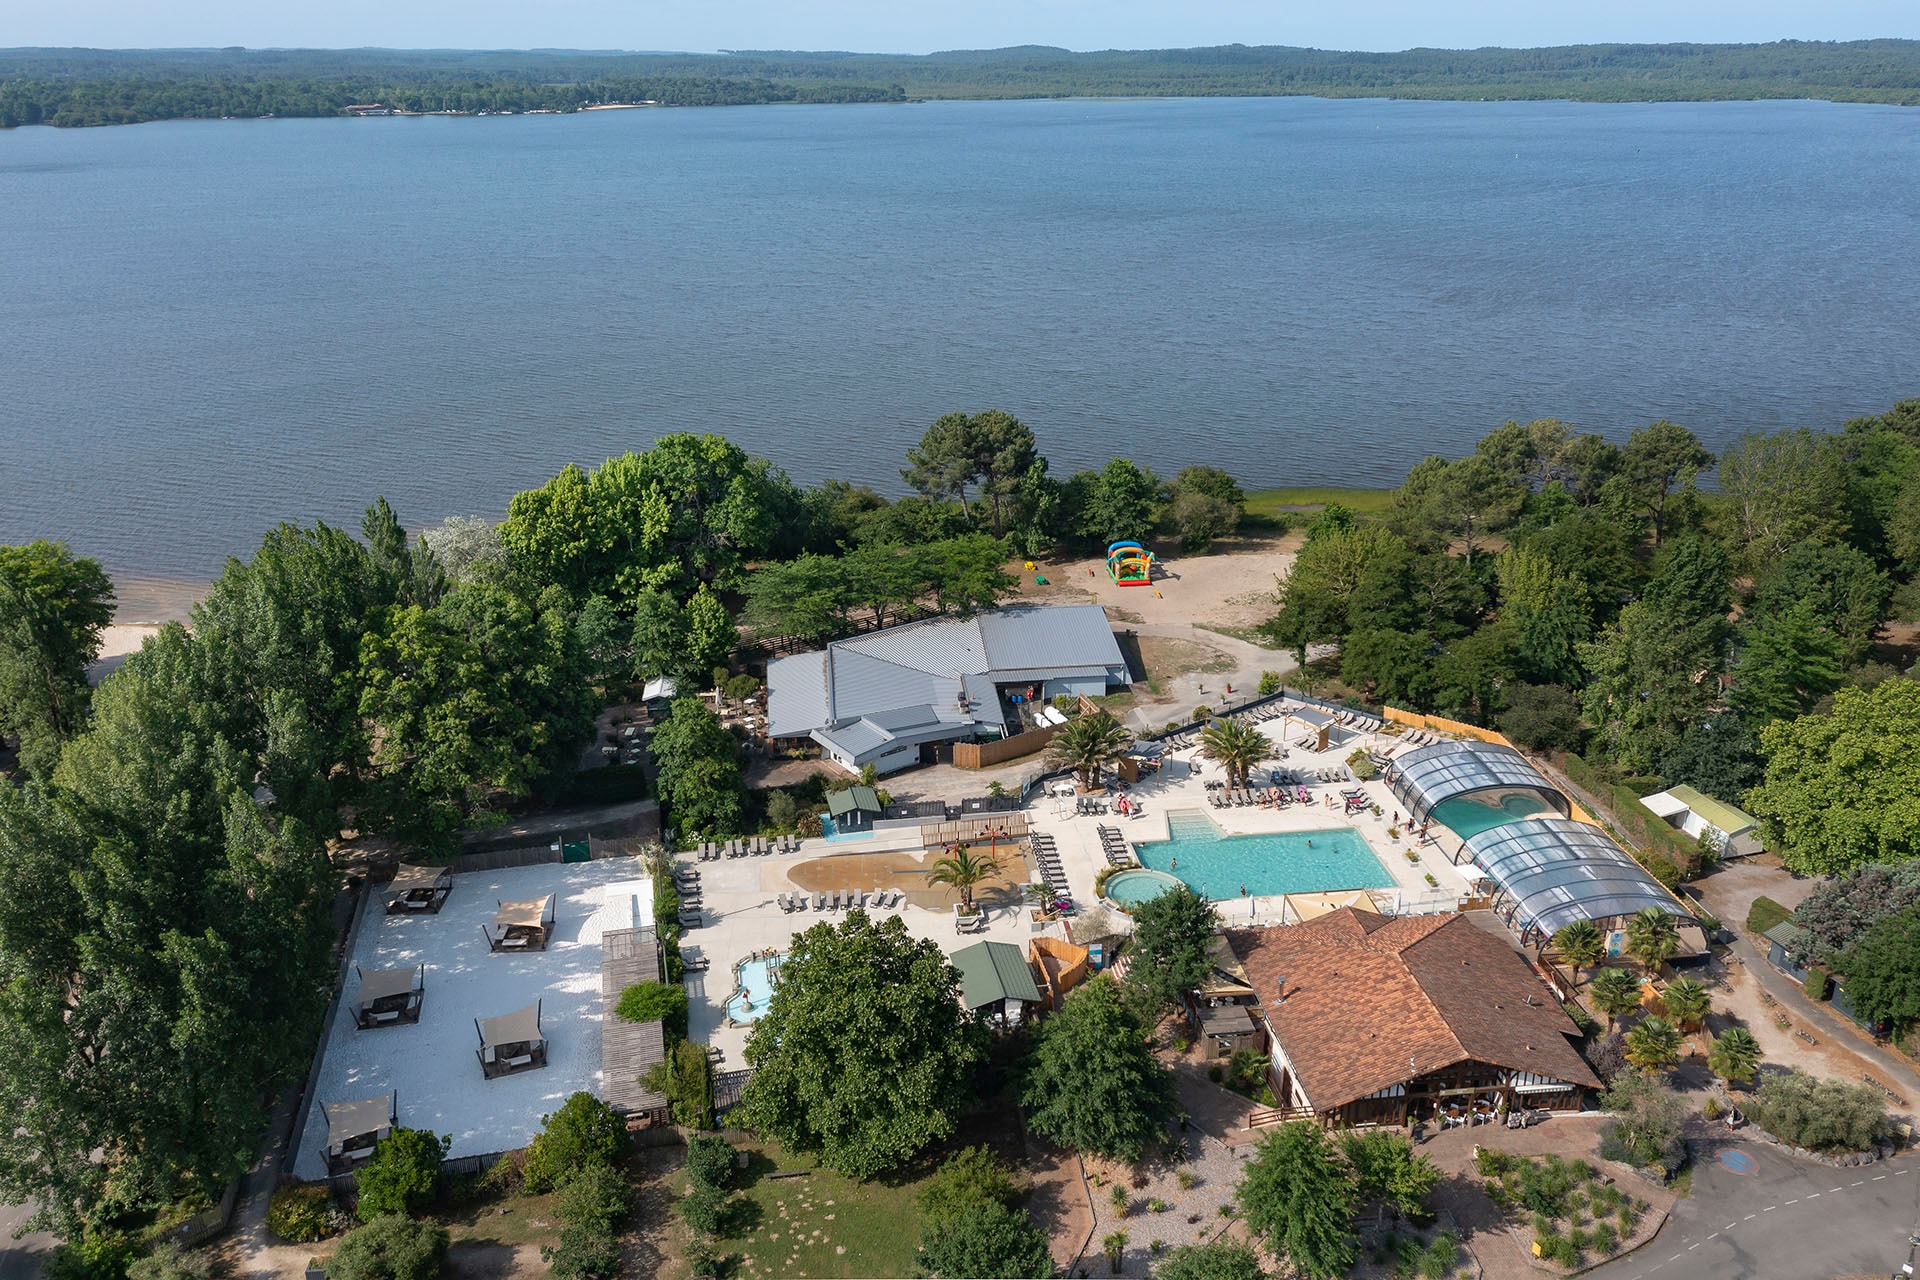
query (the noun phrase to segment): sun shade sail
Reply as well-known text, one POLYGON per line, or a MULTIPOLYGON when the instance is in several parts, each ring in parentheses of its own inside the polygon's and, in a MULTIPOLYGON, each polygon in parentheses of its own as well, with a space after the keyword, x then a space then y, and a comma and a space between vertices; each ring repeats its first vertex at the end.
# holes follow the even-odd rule
POLYGON ((369 1003, 389 997, 412 993, 422 985, 423 971, 421 965, 409 968, 381 970, 357 969, 359 984, 358 996, 361 1003, 369 1003))
POLYGON ((389 886, 389 892, 394 895, 430 890, 451 881, 451 873, 444 867, 421 866, 403 863, 398 865, 394 877, 389 886))
POLYGON ((493 1047, 533 1042, 542 1039, 540 1028, 540 1005, 536 1003, 518 1011, 492 1018, 480 1020, 478 1024, 483 1045, 493 1047))
POLYGON ((388 1129, 395 1123, 395 1094, 390 1092, 376 1097, 354 1101, 325 1104, 329 1146, 339 1146, 343 1143, 388 1129))
POLYGON ((523 901, 501 902, 493 922, 496 926, 541 926, 551 919, 555 895, 550 894, 543 898, 523 901))

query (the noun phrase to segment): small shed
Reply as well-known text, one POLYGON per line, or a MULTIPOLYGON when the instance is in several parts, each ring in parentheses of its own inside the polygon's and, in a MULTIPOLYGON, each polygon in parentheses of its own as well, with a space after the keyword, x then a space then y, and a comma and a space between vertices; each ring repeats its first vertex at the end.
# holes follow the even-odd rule
POLYGON ((482 928, 492 951, 546 950, 555 922, 556 895, 550 893, 543 898, 520 901, 497 901, 498 910, 493 920, 482 928))
POLYGON ((1808 964, 1811 935, 1806 930, 1788 920, 1780 922, 1763 933, 1769 944, 1767 956, 1769 962, 1777 969, 1804 984, 1809 974, 1808 964))
POLYGON ((323 1105, 327 1128, 325 1152, 329 1174, 346 1173, 372 1155, 378 1141, 389 1135, 397 1124, 397 1094, 391 1092, 371 1098, 323 1105))
POLYGON ((480 1043, 476 1053, 487 1079, 544 1067, 547 1062, 547 1043, 541 1027, 541 1001, 512 1013, 475 1021, 480 1043))
POLYGON ((874 788, 860 783, 844 790, 829 792, 828 807, 836 833, 872 830, 874 822, 884 815, 884 809, 874 788))
POLYGON ((358 987, 351 1007, 356 1024, 361 1029, 418 1022, 422 1010, 424 990, 424 964, 407 968, 376 970, 356 969, 358 987))
POLYGON ((1717 800, 1689 786, 1681 785, 1641 798, 1641 804, 1669 825, 1696 839, 1709 832, 1720 845, 1722 857, 1742 857, 1762 852, 1757 821, 1742 810, 1717 800))
POLYGON ((385 908, 387 915, 420 912, 438 913, 452 890, 452 877, 448 868, 400 863, 387 889, 385 908))
POLYGON ((1019 948, 1009 943, 985 941, 957 950, 949 957, 961 976, 962 1002, 977 1018, 1009 1027, 1018 1025, 1028 1007, 1042 1005, 1043 997, 1019 948))

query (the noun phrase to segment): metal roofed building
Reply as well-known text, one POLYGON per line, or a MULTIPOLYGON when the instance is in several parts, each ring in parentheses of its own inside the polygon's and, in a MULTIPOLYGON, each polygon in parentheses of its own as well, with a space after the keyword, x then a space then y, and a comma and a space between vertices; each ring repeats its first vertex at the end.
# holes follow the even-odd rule
POLYGON ((999 1020, 1009 1027, 1018 1025, 1027 1007, 1045 1003, 1021 949, 1010 943, 983 941, 953 952, 949 960, 959 972, 963 1005, 976 1016, 989 1021, 999 1020))
POLYGON ((1512 747, 1477 741, 1444 741, 1419 748, 1389 763, 1386 777, 1395 796, 1405 803, 1414 822, 1430 818, 1435 808, 1449 800, 1462 797, 1483 797, 1502 791, 1525 791, 1545 799, 1564 816, 1570 813, 1570 801, 1512 747))
MULTIPOLYGON (((1538 816, 1493 827, 1467 838, 1464 845, 1478 868, 1500 888, 1495 907, 1522 938, 1550 935, 1574 920, 1586 920, 1616 934, 1629 916, 1651 906, 1677 918, 1682 924, 1682 958, 1705 953, 1705 940, 1688 909, 1599 827, 1563 818, 1538 816)), ((1617 953, 1621 941, 1617 936, 1609 941, 1610 950, 1617 953)))
POLYGON ((768 669, 769 737, 813 739, 830 760, 855 773, 870 763, 882 774, 918 763, 927 744, 1002 737, 1009 731, 1002 693, 1032 691, 1041 700, 1064 694, 1098 695, 1131 677, 1103 608, 1097 605, 1028 606, 997 610, 967 618, 935 618, 836 641, 823 650, 774 659, 768 669))
POLYGON ((1720 857, 1747 856, 1761 851, 1757 821, 1742 810, 1714 799, 1689 786, 1677 785, 1665 791, 1643 797, 1639 803, 1671 825, 1695 839, 1705 832, 1712 832, 1721 845, 1720 857))

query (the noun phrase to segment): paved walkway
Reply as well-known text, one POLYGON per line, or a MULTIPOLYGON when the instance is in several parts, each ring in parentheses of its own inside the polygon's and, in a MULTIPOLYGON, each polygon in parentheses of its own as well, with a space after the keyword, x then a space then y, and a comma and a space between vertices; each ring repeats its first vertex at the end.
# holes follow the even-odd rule
POLYGON ((55 1247, 56 1239, 45 1233, 32 1233, 16 1239, 14 1234, 32 1211, 29 1206, 0 1206, 0 1280, 37 1280, 42 1272, 47 1254, 55 1247))

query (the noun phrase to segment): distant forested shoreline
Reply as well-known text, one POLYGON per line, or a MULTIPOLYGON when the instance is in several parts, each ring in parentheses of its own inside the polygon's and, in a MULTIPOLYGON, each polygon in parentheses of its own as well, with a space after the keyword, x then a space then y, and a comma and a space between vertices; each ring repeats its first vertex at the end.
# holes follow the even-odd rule
POLYGON ((593 104, 640 103, 680 106, 1097 96, 1287 96, 1642 102, 1802 99, 1920 105, 1920 40, 1882 40, 1755 44, 1584 45, 1534 49, 1416 50, 1375 53, 1238 45, 1195 49, 1079 52, 1034 46, 916 56, 825 52, 745 52, 718 54, 408 50, 104 50, 35 48, 0 50, 0 128, 39 124, 68 127, 193 118, 341 116, 350 105, 374 103, 405 112, 571 112, 593 104))

